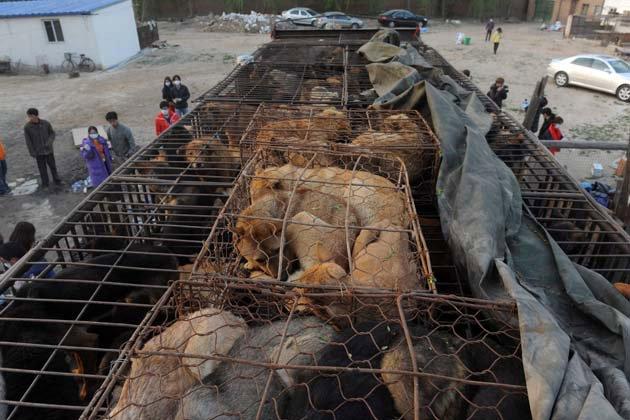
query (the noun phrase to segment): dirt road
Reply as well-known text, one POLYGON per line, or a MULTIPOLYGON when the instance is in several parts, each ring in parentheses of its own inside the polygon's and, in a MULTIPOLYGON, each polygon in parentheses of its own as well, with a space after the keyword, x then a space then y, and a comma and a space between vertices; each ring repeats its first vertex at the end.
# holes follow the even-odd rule
POLYGON ((161 39, 180 46, 146 52, 125 66, 103 72, 83 73, 76 79, 70 79, 63 74, 20 76, 1 76, 0 81, 4 100, 0 104, 0 135, 7 145, 8 181, 13 182, 38 178, 35 162, 28 154, 24 141, 23 128, 26 119, 25 112, 29 107, 39 108, 41 117, 51 122, 56 131, 55 153, 58 167, 65 186, 55 192, 36 192, 31 195, 0 197, 0 232, 6 239, 17 221, 28 220, 35 224, 39 238, 45 235, 84 198, 84 194, 70 192, 71 182, 87 177, 83 162, 73 145, 70 129, 105 123, 104 118, 106 111, 114 110, 118 112, 120 120, 131 127, 139 144, 146 144, 154 138, 153 118, 157 114, 163 78, 168 75, 180 74, 194 98, 222 79, 234 67, 236 55, 251 52, 269 39, 268 35, 199 32, 191 27, 170 23, 160 25, 161 39))

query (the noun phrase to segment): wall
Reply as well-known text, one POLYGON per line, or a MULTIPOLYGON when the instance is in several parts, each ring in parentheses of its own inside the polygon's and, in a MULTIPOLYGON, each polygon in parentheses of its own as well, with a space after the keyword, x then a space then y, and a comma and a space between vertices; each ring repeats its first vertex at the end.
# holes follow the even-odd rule
POLYGON ((587 14, 584 16, 594 16, 596 6, 601 6, 603 9, 604 0, 556 0, 552 16, 552 21, 560 21, 564 24, 567 24, 567 19, 570 14, 582 15, 581 10, 582 12, 583 5, 587 4, 589 5, 587 14))
POLYGON ((105 68, 118 64, 138 53, 140 49, 136 25, 133 8, 131 0, 128 0, 94 12, 92 17, 99 53, 98 62, 105 68))
POLYGON ((310 7, 318 11, 322 11, 336 9, 362 15, 376 15, 383 11, 396 8, 406 8, 410 5, 409 9, 420 14, 424 14, 434 18, 439 18, 442 12, 441 7, 443 1, 447 2, 445 10, 447 17, 464 17, 487 18, 492 16, 497 17, 511 17, 522 19, 526 17, 528 0, 349 0, 212 0, 134 0, 137 6, 138 16, 141 20, 177 18, 182 18, 199 15, 206 15, 210 13, 220 14, 224 11, 236 11, 235 4, 242 4, 240 11, 248 13, 252 10, 269 13, 278 13, 283 10, 297 6, 310 7), (326 4, 332 5, 326 8, 326 4))
MULTIPOLYGON (((96 41, 89 16, 63 16, 55 18, 60 20, 65 41, 58 43, 49 43, 43 24, 44 18, 34 17, 7 19, 0 19, 0 56, 9 56, 14 64, 37 67, 47 63, 53 69, 59 67, 64 60, 64 52, 84 53, 94 59, 98 65, 96 41)), ((48 17, 44 19, 54 19, 48 17)))

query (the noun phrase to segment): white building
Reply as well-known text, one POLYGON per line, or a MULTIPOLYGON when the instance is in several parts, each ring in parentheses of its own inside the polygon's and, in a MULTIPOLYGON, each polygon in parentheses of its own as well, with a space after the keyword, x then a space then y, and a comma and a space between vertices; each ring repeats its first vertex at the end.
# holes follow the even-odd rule
POLYGON ((630 0, 606 0, 604 4, 603 11, 604 14, 608 14, 614 11, 619 14, 623 15, 624 14, 630 14, 630 0))
POLYGON ((64 53, 68 52, 87 55, 101 68, 111 67, 137 54, 140 50, 135 19, 131 0, 27 0, 19 1, 0 2, 0 59, 7 56, 14 65, 40 66, 47 63, 50 68, 58 68, 64 60, 64 53))

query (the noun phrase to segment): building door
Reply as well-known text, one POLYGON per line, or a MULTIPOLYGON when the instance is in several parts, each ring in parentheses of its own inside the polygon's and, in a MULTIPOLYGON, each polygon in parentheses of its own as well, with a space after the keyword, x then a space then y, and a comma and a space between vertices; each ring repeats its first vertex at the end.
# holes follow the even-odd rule
POLYGON ((546 22, 551 20, 554 4, 554 0, 536 0, 535 7, 535 16, 534 16, 536 20, 542 20, 546 22))
POLYGON ((577 7, 578 1, 579 0, 571 0, 571 4, 570 8, 569 15, 575 15, 577 7))

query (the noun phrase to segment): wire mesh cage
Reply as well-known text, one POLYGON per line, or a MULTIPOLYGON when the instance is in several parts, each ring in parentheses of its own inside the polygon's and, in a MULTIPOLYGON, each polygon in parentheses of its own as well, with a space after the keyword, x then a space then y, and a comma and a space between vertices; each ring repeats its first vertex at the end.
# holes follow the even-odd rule
POLYGON ((427 247, 419 227, 404 165, 399 159, 378 158, 385 163, 376 176, 371 155, 319 151, 289 148, 267 148, 257 152, 243 170, 208 240, 208 252, 199 257, 213 271, 232 276, 288 281, 298 287, 316 284, 329 284, 339 288, 372 287, 402 290, 435 289, 427 247), (297 159, 302 160, 300 167, 287 162, 297 159), (284 155, 286 162, 278 161, 284 155))
POLYGON ((325 308, 347 298, 335 291, 318 290, 306 295, 297 294, 284 284, 271 282, 263 286, 255 281, 213 276, 175 284, 170 305, 178 308, 178 320, 157 321, 136 340, 131 358, 109 377, 103 388, 102 396, 86 413, 86 418, 130 419, 145 418, 201 419, 216 418, 260 418, 271 419, 340 418, 407 419, 420 418, 435 419, 484 418, 531 419, 521 360, 518 329, 505 320, 515 317, 514 303, 459 299, 432 295, 389 293, 354 293, 351 298, 356 309, 351 316, 325 317, 299 313, 297 299, 316 297, 321 303, 319 313, 328 313, 325 308), (396 311, 377 311, 382 306, 392 306, 396 311))
POLYGON ((0 367, 7 391, 1 401, 8 409, 9 419, 52 418, 78 418, 109 369, 143 320, 146 314, 166 291, 169 282, 190 274, 193 261, 201 249, 241 167, 238 141, 256 108, 235 104, 221 105, 206 104, 197 108, 120 168, 88 197, 43 241, 24 259, 3 276, 0 315, 0 345, 3 360, 0 367))
POLYGON ((218 100, 241 101, 252 103, 273 102, 296 104, 320 103, 340 106, 345 103, 346 93, 344 65, 333 66, 328 64, 302 64, 298 63, 278 64, 271 62, 253 62, 238 67, 224 80, 201 96, 200 100, 218 100))
MULTIPOLYGON (((297 146, 303 149, 372 153, 376 155, 369 160, 375 170, 389 172, 397 168, 387 168, 388 159, 397 167, 396 157, 404 161, 416 202, 421 201, 425 204, 433 202, 435 197, 435 184, 440 161, 439 142, 424 118, 416 111, 364 110, 360 109, 340 110, 332 108, 310 107, 286 107, 278 105, 261 104, 241 141, 243 156, 250 156, 258 150, 262 150, 271 146, 297 146), (387 158, 382 160, 379 156, 387 158)), ((294 165, 301 166, 300 155, 291 161, 294 165)), ((279 163, 286 163, 281 155, 279 163)))

